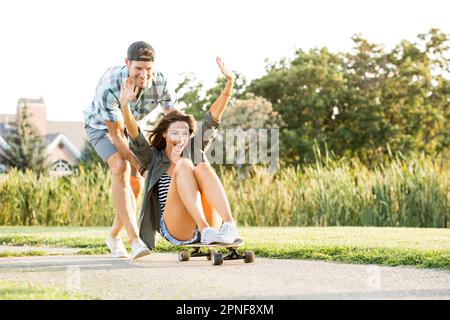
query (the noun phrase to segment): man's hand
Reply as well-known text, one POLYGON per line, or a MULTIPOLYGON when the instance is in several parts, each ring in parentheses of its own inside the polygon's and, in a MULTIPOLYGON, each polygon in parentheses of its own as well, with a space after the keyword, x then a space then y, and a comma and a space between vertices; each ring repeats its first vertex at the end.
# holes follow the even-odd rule
POLYGON ((135 86, 135 82, 133 78, 128 78, 125 82, 121 87, 120 94, 120 102, 121 106, 125 106, 126 105, 133 100, 135 100, 138 92, 139 88, 135 86))
POLYGON ((234 81, 235 77, 234 73, 230 71, 225 67, 223 62, 222 61, 218 56, 216 59, 216 61, 222 73, 226 78, 229 81, 234 81))
POLYGON ((142 165, 139 160, 131 150, 130 150, 128 142, 124 135, 123 130, 124 132, 123 123, 121 122, 104 121, 106 125, 112 141, 115 146, 116 146, 117 150, 122 157, 124 159, 128 160, 131 164, 134 167, 138 170, 142 165))

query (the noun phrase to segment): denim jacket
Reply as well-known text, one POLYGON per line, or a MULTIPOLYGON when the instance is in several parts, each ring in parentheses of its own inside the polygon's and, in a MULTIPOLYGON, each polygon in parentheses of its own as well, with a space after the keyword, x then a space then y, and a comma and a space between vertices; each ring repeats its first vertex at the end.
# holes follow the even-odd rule
MULTIPOLYGON (((139 128, 139 134, 137 138, 130 141, 130 148, 140 161, 149 170, 145 184, 139 222, 139 236, 150 249, 155 248, 155 239, 156 231, 160 232, 161 209, 158 197, 158 181, 161 176, 170 167, 170 162, 164 150, 160 150, 150 145, 139 128)), ((194 164, 208 161, 205 155, 207 149, 215 138, 220 122, 215 121, 212 117, 209 111, 205 113, 203 122, 197 122, 197 131, 183 151, 182 157, 191 159, 194 164)))

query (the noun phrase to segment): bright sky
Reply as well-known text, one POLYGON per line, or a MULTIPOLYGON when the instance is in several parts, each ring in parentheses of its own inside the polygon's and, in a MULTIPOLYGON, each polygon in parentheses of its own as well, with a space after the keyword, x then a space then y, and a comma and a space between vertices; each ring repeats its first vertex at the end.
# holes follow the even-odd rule
POLYGON ((446 32, 450 32, 450 0, 309 0, 228 0, 224 1, 204 0, 123 0, 63 0, 15 0, 0 2, 0 60, 3 64, 0 85, 1 98, 0 113, 14 113, 18 99, 22 97, 43 97, 48 108, 48 119, 82 121, 82 111, 91 103, 97 81, 108 67, 123 64, 128 45, 135 41, 142 40, 149 42, 156 50, 155 66, 166 75, 174 85, 181 81, 181 73, 193 73, 209 87, 220 74, 215 64, 215 58, 218 54, 231 69, 241 72, 250 80, 264 75, 265 58, 273 62, 283 57, 292 57, 296 48, 306 49, 325 46, 334 51, 347 51, 351 49, 351 36, 359 32, 370 41, 391 47, 402 39, 415 41, 417 34, 428 32, 430 28, 437 27, 446 32))

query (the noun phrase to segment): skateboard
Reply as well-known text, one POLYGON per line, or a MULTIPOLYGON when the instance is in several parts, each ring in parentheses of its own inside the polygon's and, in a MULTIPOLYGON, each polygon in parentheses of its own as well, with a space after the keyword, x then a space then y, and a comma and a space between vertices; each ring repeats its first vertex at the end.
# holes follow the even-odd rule
POLYGON ((251 263, 255 261, 255 256, 254 251, 250 250, 247 251, 242 255, 237 252, 237 248, 243 245, 244 243, 242 239, 237 239, 234 243, 230 244, 218 243, 209 244, 195 243, 187 245, 183 245, 182 247, 190 248, 194 249, 190 251, 184 250, 179 252, 178 257, 180 262, 189 261, 191 257, 207 257, 207 259, 211 261, 213 265, 222 265, 224 260, 244 260, 245 263, 251 263), (218 248, 224 248, 228 249, 228 254, 224 255, 220 253, 216 250, 218 248), (202 247, 203 248, 207 249, 207 252, 201 251, 202 247))

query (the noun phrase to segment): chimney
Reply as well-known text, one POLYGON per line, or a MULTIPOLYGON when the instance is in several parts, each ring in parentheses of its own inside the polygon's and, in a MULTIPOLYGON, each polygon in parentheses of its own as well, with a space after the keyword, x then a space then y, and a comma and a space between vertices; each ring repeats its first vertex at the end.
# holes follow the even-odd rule
POLYGON ((36 127, 41 135, 45 136, 47 132, 47 126, 46 107, 44 101, 42 97, 37 99, 33 99, 23 98, 19 99, 17 106, 17 119, 21 111, 25 106, 28 108, 28 112, 30 116, 30 120, 36 127))

